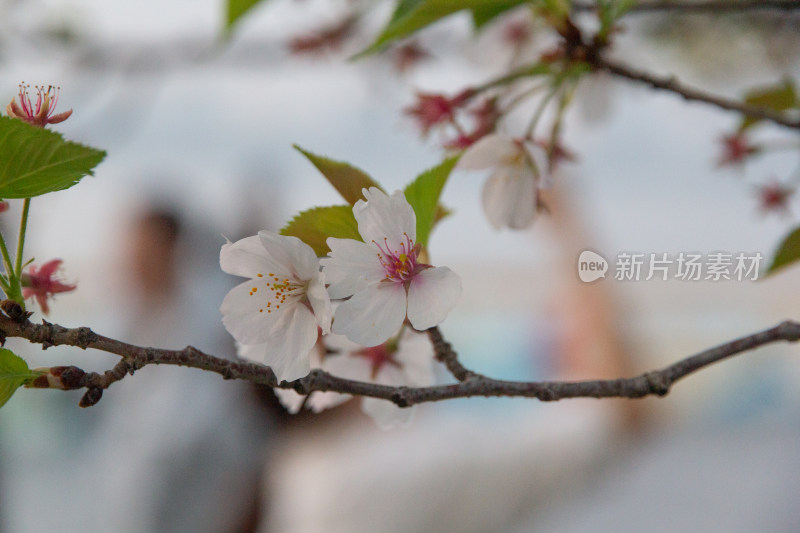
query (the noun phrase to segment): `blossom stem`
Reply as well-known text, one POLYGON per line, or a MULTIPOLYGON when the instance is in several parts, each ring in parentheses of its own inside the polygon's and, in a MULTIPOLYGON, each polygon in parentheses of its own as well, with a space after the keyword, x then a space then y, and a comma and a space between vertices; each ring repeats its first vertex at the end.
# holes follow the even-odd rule
POLYGON ((549 143, 548 157, 550 157, 553 149, 556 145, 561 132, 565 112, 572 100, 576 87, 576 83, 571 83, 561 93, 559 99, 556 117, 552 126, 549 143))
POLYGON ((23 264, 23 254, 28 217, 31 199, 26 197, 24 200, 19 232, 18 243, 16 251, 16 262, 14 272, 15 277, 19 279, 21 277, 23 264))
POLYGON ((4 291, 9 299, 16 301, 22 305, 23 303, 19 279, 16 275, 13 269, 11 259, 2 233, 0 233, 0 252, 2 252, 3 262, 8 280, 8 284, 3 287, 4 291))
POLYGON ((506 85, 521 78, 553 75, 553 68, 548 64, 538 62, 520 67, 506 75, 496 78, 476 87, 472 88, 473 96, 485 91, 499 86, 506 85))
POLYGON ((554 86, 540 102, 526 129, 524 138, 528 139, 533 137, 534 131, 542 115, 548 104, 558 92, 561 86, 554 86))
POLYGON ((537 84, 514 96, 504 105, 502 113, 507 116, 511 111, 530 97, 544 88, 546 84, 537 84))

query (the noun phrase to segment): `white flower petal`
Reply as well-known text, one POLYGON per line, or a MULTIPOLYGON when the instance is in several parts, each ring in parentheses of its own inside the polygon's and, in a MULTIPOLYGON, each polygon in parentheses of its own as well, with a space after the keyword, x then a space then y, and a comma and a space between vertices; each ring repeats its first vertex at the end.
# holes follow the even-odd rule
POLYGON ((402 427, 408 427, 412 419, 415 407, 401 408, 387 400, 366 397, 362 399, 362 411, 371 417, 379 428, 386 430, 402 427))
POLYGON ((442 322, 458 300, 462 292, 462 287, 460 277, 446 267, 438 267, 421 270, 411 281, 408 290, 408 318, 414 328, 418 330, 423 330, 434 326, 442 322))
MULTIPOLYGON (((319 272, 319 262, 312 248, 296 237, 280 235, 269 231, 260 231, 258 235, 262 244, 270 257, 292 275, 294 279, 306 281, 312 279, 319 272)), ((274 274, 281 276, 278 272, 274 274)))
POLYGON ((314 391, 308 401, 308 406, 311 411, 315 413, 319 413, 327 409, 330 409, 338 406, 352 399, 352 395, 326 391, 314 391))
POLYGON ((536 178, 532 171, 526 166, 500 168, 487 181, 483 190, 483 202, 484 210, 489 221, 496 230, 505 227, 515 229, 522 229, 528 227, 533 221, 536 209, 536 178))
POLYGON ((314 391, 306 402, 306 396, 301 395, 290 389, 279 389, 275 388, 275 393, 282 405, 292 414, 297 414, 305 401, 307 408, 316 413, 335 407, 344 403, 351 399, 351 395, 329 392, 314 391))
MULTIPOLYGON (((276 388, 275 393, 282 405, 292 414, 297 414, 305 401, 306 408, 316 413, 339 405, 351 399, 351 395, 329 392, 314 391, 306 401, 306 396, 297 393, 293 390, 276 388)), ((319 353, 319 345, 315 345, 309 352, 309 360, 311 368, 321 368, 330 371, 323 362, 319 353)), ((328 357, 324 360, 328 362, 328 357)))
POLYGON ((368 287, 341 304, 337 307, 332 329, 333 333, 342 334, 352 341, 364 346, 375 346, 384 342, 399 329, 406 316, 406 295, 404 286, 400 283, 382 282, 368 287))
POLYGON ((288 303, 280 309, 269 312, 265 305, 265 298, 257 293, 251 294, 252 289, 258 283, 250 280, 235 287, 227 293, 219 309, 223 316, 223 322, 226 328, 237 341, 244 344, 257 344, 265 342, 269 337, 270 330, 284 312, 292 306, 288 303))
MULTIPOLYGON (((365 357, 355 355, 351 352, 343 352, 338 354, 326 355, 324 365, 325 370, 333 375, 344 378, 361 381, 372 381, 372 374, 371 361, 365 357)), ((354 352, 362 348, 358 346, 353 349, 354 352)))
POLYGON ((521 148, 513 139, 507 136, 499 134, 493 134, 485 136, 465 150, 463 154, 459 159, 456 166, 457 168, 467 170, 479 170, 506 165, 515 160, 521 154, 521 148))
POLYGON ((327 288, 331 299, 345 298, 385 278, 386 274, 377 256, 378 250, 372 245, 350 239, 327 238, 327 244, 331 248, 330 257, 320 259, 326 281, 331 285, 327 288))
POLYGON ((357 201, 352 209, 358 224, 359 232, 364 242, 369 244, 374 241, 383 247, 385 238, 392 250, 399 249, 400 245, 406 242, 406 234, 413 242, 416 238, 416 218, 413 209, 406 199, 402 191, 397 190, 390 197, 376 187, 362 190, 367 201, 361 200, 357 201))
POLYGON ((394 356, 395 360, 400 363, 405 385, 417 387, 429 386, 435 384, 435 375, 434 364, 435 356, 431 342, 427 334, 417 333, 407 327, 398 344, 398 350, 394 356))
POLYGON ((306 296, 312 308, 317 324, 322 330, 323 335, 330 333, 332 317, 332 309, 329 294, 325 287, 325 277, 323 273, 317 273, 310 281, 306 292, 306 296))
POLYGON ((290 389, 283 389, 275 388, 274 393, 282 405, 286 408, 289 413, 294 414, 298 413, 306 397, 290 389))
POLYGON ((220 265, 222 270, 227 273, 239 276, 251 278, 256 278, 258 273, 264 273, 268 263, 268 255, 258 236, 250 236, 242 239, 233 243, 229 242, 223 245, 220 252, 220 265))
POLYGON ((244 347, 240 348, 239 352, 241 356, 269 366, 273 369, 278 379, 289 381, 303 377, 309 373, 310 367, 309 352, 317 341, 318 336, 316 320, 310 310, 305 305, 294 305, 287 309, 281 314, 280 318, 273 326, 265 343, 263 352, 253 354, 244 347))

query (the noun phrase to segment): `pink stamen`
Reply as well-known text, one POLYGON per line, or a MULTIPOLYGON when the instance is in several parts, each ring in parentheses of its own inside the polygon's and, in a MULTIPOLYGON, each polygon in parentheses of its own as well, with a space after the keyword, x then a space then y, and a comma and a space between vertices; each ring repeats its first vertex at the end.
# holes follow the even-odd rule
POLYGON ((388 245, 388 241, 385 237, 383 246, 375 241, 372 241, 381 252, 377 255, 383 267, 388 281, 403 282, 410 280, 415 274, 417 270, 417 257, 419 250, 419 246, 414 246, 413 242, 408 235, 404 231, 405 242, 400 243, 400 249, 392 251, 388 245))
POLYGON ((30 93, 30 85, 23 82, 19 87, 19 106, 12 100, 6 109, 9 116, 22 120, 39 127, 44 127, 49 124, 55 124, 65 121, 71 114, 73 110, 55 114, 60 92, 60 87, 48 86, 35 86, 37 96, 35 106, 31 100, 30 93))

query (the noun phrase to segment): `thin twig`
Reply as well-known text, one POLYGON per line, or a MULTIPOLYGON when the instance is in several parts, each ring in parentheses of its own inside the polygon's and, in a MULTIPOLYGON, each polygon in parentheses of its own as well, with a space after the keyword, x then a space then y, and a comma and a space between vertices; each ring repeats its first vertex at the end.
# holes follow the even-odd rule
MULTIPOLYGON (((629 9, 627 13, 670 12, 693 13, 712 13, 775 10, 789 10, 800 9, 800 1, 796 0, 741 0, 737 1, 723 0, 707 0, 705 1, 647 1, 639 3, 629 9)), ((573 11, 593 11, 597 9, 596 4, 586 3, 575 3, 572 7, 573 11)))
POLYGON ((460 383, 417 388, 389 386, 340 378, 318 369, 303 378, 290 382, 278 382, 271 369, 262 365, 225 359, 206 354, 190 346, 181 350, 168 350, 140 347, 99 335, 86 327, 69 329, 50 323, 32 324, 24 313, 13 318, 0 313, 0 330, 7 337, 21 337, 46 348, 56 345, 67 345, 95 349, 119 355, 123 358, 114 368, 102 374, 88 373, 73 388, 88 388, 81 402, 82 407, 98 402, 103 390, 138 369, 151 364, 164 364, 196 368, 217 373, 226 379, 241 379, 268 386, 294 390, 304 396, 314 391, 330 391, 389 400, 402 407, 427 402, 479 396, 487 397, 504 396, 537 398, 543 402, 580 397, 603 398, 639 398, 651 395, 662 396, 667 394, 674 383, 686 376, 719 361, 770 343, 800 340, 800 322, 789 321, 701 352, 662 369, 631 378, 572 382, 518 382, 493 379, 472 373, 458 364, 455 354, 436 329, 429 331, 439 358, 458 376, 465 378, 460 383))
POLYGON ((451 345, 444 339, 438 327, 434 327, 427 330, 430 339, 433 346, 436 359, 445 365, 450 372, 458 381, 462 382, 477 378, 484 378, 486 377, 464 367, 458 359, 457 353, 453 350, 451 345))
POLYGON ((699 101, 723 109, 736 112, 752 118, 766 120, 785 127, 796 129, 800 129, 800 118, 792 118, 786 114, 777 112, 764 107, 753 106, 740 101, 711 94, 683 84, 673 76, 658 76, 597 56, 591 58, 591 63, 597 70, 604 71, 619 77, 646 84, 656 89, 668 91, 677 94, 689 101, 699 101))

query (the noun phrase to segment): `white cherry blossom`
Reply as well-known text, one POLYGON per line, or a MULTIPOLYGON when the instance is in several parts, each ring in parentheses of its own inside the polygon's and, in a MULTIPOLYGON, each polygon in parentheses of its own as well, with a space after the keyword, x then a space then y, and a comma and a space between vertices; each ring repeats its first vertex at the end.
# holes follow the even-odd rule
POLYGON ((240 356, 270 366, 280 380, 293 380, 307 375, 310 370, 308 353, 317 341, 319 326, 324 334, 329 332, 332 317, 331 306, 317 257, 312 249, 297 238, 262 230, 256 235, 223 245, 220 254, 221 269, 228 273, 250 279, 231 290, 224 299, 220 308, 226 328, 238 342, 240 356))
POLYGON ((460 278, 447 267, 434 267, 419 262, 420 247, 416 244, 416 219, 414 211, 400 190, 390 196, 375 187, 362 190, 366 199, 355 202, 353 210, 363 242, 350 239, 327 238, 327 243, 331 250, 328 257, 320 260, 329 285, 328 291, 332 299, 350 298, 338 305, 332 330, 363 346, 377 346, 395 334, 406 319, 418 330, 424 330, 442 322, 460 297, 462 290, 460 278))
POLYGON ((457 163, 458 168, 468 170, 494 169, 483 188, 482 199, 485 213, 491 225, 496 229, 507 227, 513 229, 524 229, 532 224, 537 210, 540 177, 533 160, 521 141, 501 134, 492 134, 484 137, 466 150, 457 163))

